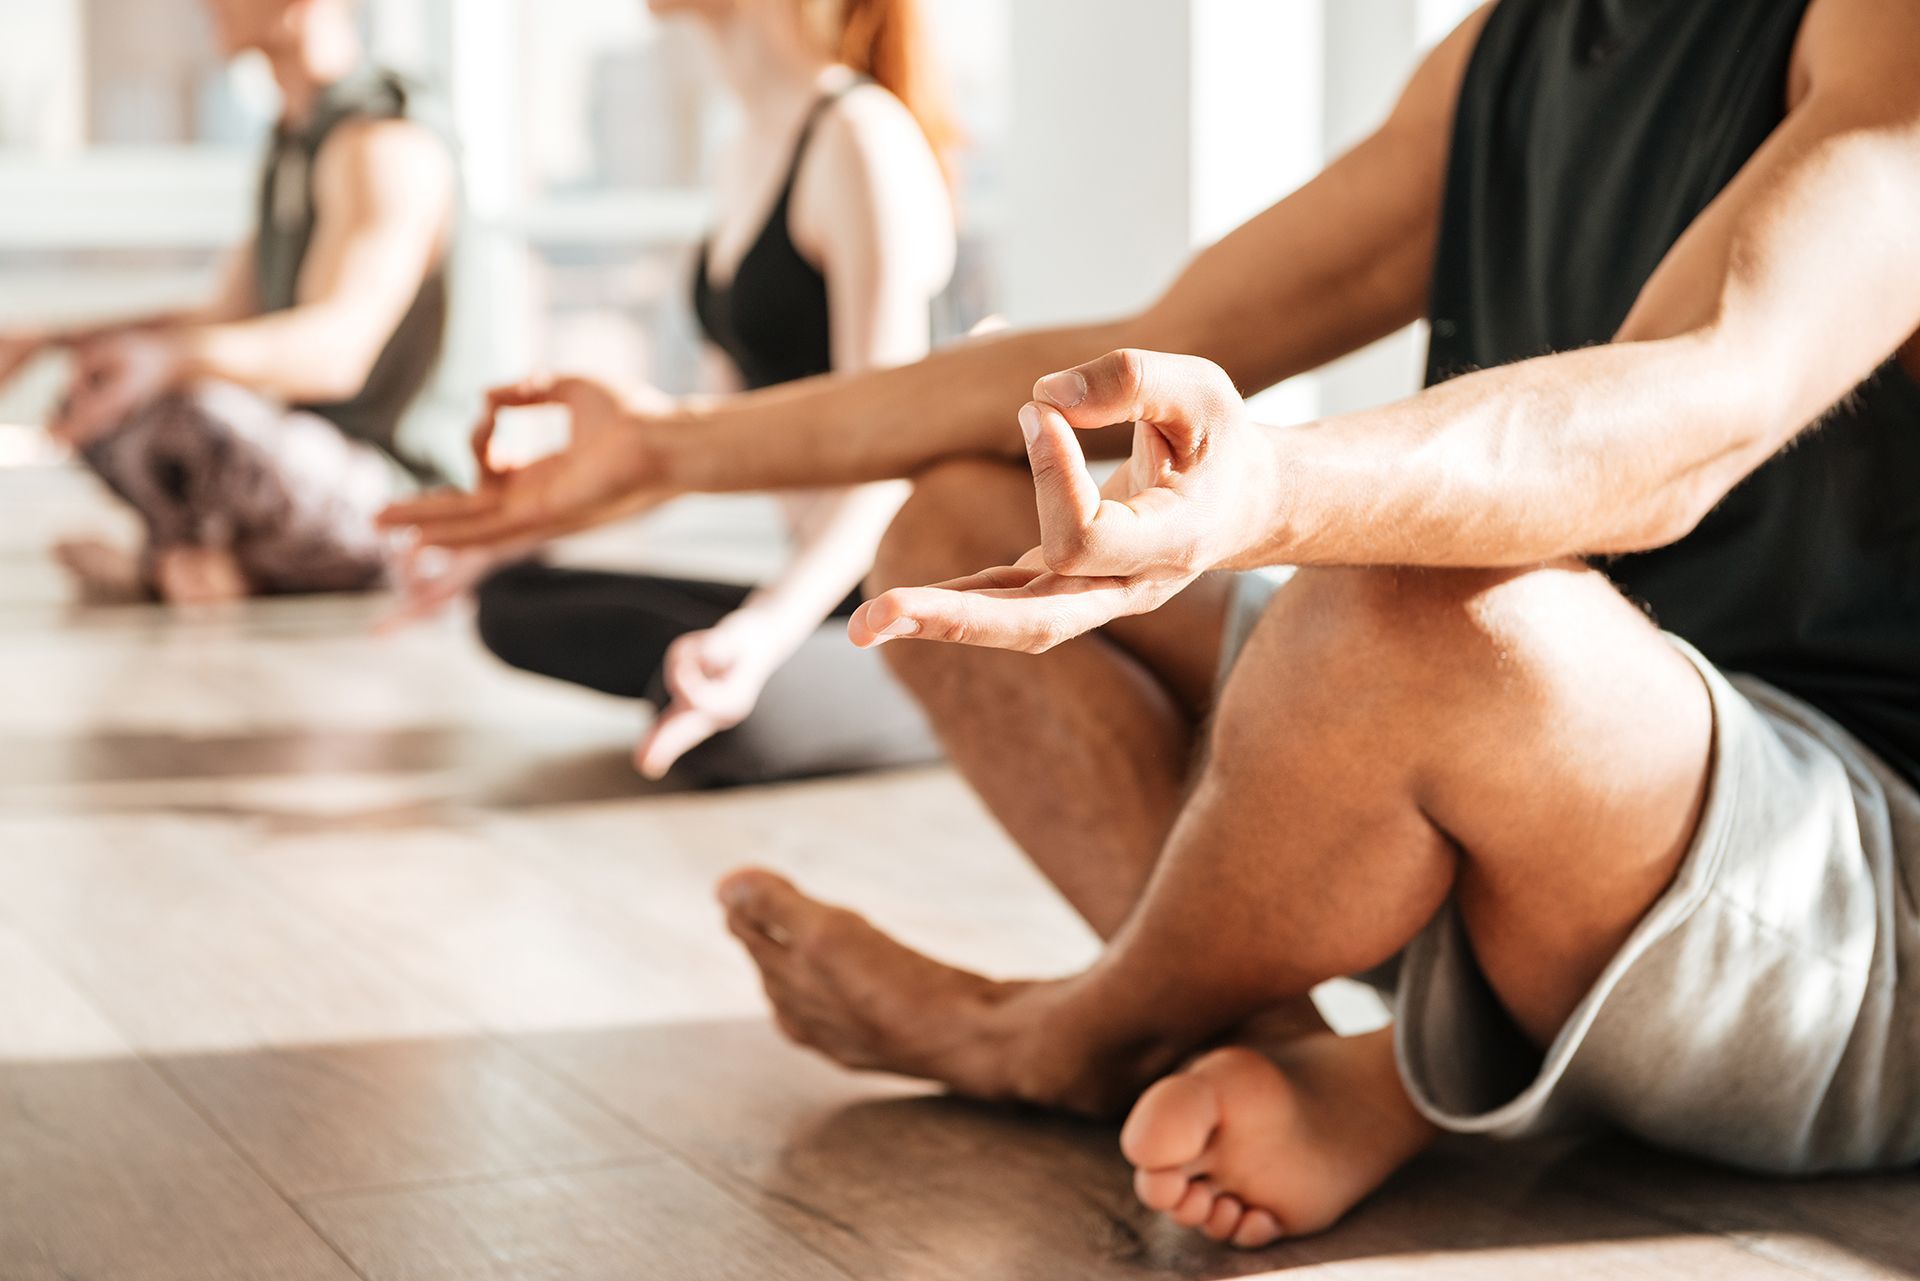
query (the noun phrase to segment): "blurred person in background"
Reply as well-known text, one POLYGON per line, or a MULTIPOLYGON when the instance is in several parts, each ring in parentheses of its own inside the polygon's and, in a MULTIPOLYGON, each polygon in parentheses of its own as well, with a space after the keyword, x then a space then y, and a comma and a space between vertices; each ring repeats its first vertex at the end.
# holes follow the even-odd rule
POLYGON ((86 326, 0 333, 0 384, 41 353, 63 347, 72 358, 71 385, 48 428, 140 516, 146 545, 136 552, 92 540, 63 542, 57 553, 91 598, 158 597, 171 603, 201 603, 259 594, 361 589, 382 579, 391 541, 374 530, 370 516, 417 481, 441 478, 429 461, 402 450, 396 439, 400 418, 437 363, 448 306, 443 270, 459 203, 454 158, 411 85, 365 61, 352 0, 207 0, 224 54, 264 54, 284 100, 264 163, 253 235, 230 254, 213 298, 197 308, 86 326))
MULTIPOLYGON (((719 182, 716 224, 701 247, 692 282, 693 309, 709 349, 715 390, 755 390, 821 374, 912 362, 930 349, 931 304, 952 276, 956 245, 947 167, 957 137, 914 0, 649 0, 656 16, 692 20, 708 37, 724 82, 743 108, 744 130, 719 182)), ((793 553, 782 573, 756 586, 525 562, 497 569, 477 589, 479 634, 493 653, 518 668, 652 703, 660 712, 635 754, 639 769, 655 778, 696 747, 684 771, 707 782, 738 782, 929 759, 936 751, 921 715, 877 660, 850 652, 840 636, 882 535, 908 494, 906 481, 783 494, 793 553)), ((411 613, 428 611, 499 561, 470 559, 412 584, 411 613)), ((605 393, 581 380, 563 380, 562 389, 590 399, 605 393)))

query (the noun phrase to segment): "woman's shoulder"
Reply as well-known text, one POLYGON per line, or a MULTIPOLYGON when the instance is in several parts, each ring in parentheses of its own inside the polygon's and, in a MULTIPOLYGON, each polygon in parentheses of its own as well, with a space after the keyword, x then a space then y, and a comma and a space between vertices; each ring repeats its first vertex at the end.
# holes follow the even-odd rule
POLYGON ((881 84, 862 79, 834 93, 822 106, 814 128, 814 142, 819 148, 837 154, 843 163, 861 162, 889 166, 901 162, 921 162, 937 178, 940 166, 923 131, 904 103, 881 84))
POLYGON ((895 250, 913 246, 931 264, 952 258, 952 198, 939 162, 918 123, 898 98, 876 83, 861 82, 840 93, 822 108, 797 177, 795 197, 796 229, 811 232, 806 238, 818 242, 836 231, 857 237, 881 234, 895 250))

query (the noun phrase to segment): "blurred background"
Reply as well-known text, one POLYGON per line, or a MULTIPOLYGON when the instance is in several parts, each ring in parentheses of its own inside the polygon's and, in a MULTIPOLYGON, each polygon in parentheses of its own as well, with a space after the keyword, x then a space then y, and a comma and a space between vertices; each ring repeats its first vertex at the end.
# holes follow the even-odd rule
MULTIPOLYGON (((963 159, 961 266, 939 309, 938 333, 951 337, 991 314, 1025 325, 1135 307, 1162 287, 1189 252, 1285 192, 1381 116, 1414 57, 1472 6, 1460 0, 932 0, 936 40, 972 143, 963 159)), ((705 224, 708 171, 733 126, 693 30, 651 20, 639 0, 365 0, 361 17, 374 58, 435 86, 449 103, 472 211, 456 266, 456 321, 435 393, 417 412, 465 416, 479 388, 543 367, 646 379, 674 392, 693 389, 698 355, 685 296, 692 248, 705 224)), ((199 0, 5 0, 0 5, 0 321, 67 319, 193 299, 203 292, 219 249, 241 237, 250 214, 257 150, 276 112, 275 91, 264 65, 217 57, 199 0)), ((1411 333, 1268 396, 1264 412, 1297 419, 1382 399, 1414 385, 1420 338, 1411 333)), ((44 368, 0 398, 0 463, 28 457, 57 372, 44 368)))

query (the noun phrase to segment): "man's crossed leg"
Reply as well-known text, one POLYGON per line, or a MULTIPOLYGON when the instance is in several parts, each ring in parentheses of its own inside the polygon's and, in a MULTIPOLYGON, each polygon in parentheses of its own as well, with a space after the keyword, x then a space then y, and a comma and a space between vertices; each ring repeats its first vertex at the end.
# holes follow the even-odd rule
MULTIPOLYGON (((814 903, 771 874, 741 873, 722 887, 731 927, 754 954, 783 1029, 850 1066, 919 1074, 969 1094, 1109 1113, 1134 1104, 1123 1138, 1143 1201, 1216 1238, 1249 1245, 1326 1226, 1423 1146, 1433 1131, 1402 1087, 1390 1031, 1343 1040, 1319 1026, 1304 998, 1315 984, 1391 960, 1449 903, 1492 993, 1535 1049, 1544 1047, 1673 877, 1690 844, 1706 788, 1713 725, 1709 697, 1695 667, 1598 574, 1575 565, 1520 572, 1304 569, 1273 599, 1234 666, 1196 754, 1204 697, 1196 679, 1218 660, 1224 579, 1202 579, 1159 610, 1057 647, 1038 659, 969 648, 894 645, 895 669, 930 708, 957 762, 1002 822, 1110 945, 1086 973, 1043 983, 990 982, 910 952, 851 914, 814 903)), ((882 558, 883 585, 936 581, 1034 542, 1030 481, 968 462, 926 476, 882 558)))

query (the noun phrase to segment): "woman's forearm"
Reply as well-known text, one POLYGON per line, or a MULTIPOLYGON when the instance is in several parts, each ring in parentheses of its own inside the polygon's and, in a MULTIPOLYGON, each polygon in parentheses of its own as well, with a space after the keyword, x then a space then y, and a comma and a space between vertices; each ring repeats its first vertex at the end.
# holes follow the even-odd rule
POLYGON ((637 423, 652 468, 667 489, 712 492, 829 487, 909 477, 947 458, 986 455, 1018 459, 1023 445, 1013 416, 1038 376, 1111 347, 1121 325, 1099 324, 997 335, 959 342, 910 365, 843 375, 828 375, 718 400, 691 412, 689 423, 637 423))
POLYGON ((793 556, 779 575, 753 592, 742 608, 767 620, 790 648, 797 648, 867 576, 881 537, 911 490, 906 482, 877 482, 817 497, 822 506, 799 532, 793 556))

